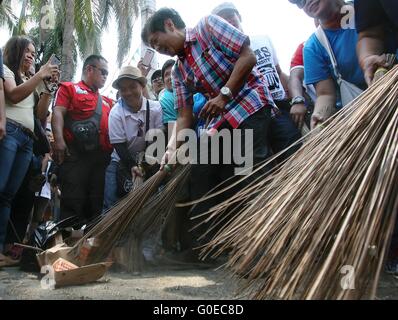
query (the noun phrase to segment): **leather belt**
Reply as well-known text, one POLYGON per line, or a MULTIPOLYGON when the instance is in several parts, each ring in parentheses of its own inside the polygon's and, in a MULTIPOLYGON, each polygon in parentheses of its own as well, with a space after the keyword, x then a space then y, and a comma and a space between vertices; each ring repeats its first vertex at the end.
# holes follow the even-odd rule
POLYGON ((14 125, 22 131, 27 135, 34 140, 37 140, 37 136, 34 133, 34 132, 17 122, 11 119, 7 118, 6 117, 6 122, 8 122, 14 125))

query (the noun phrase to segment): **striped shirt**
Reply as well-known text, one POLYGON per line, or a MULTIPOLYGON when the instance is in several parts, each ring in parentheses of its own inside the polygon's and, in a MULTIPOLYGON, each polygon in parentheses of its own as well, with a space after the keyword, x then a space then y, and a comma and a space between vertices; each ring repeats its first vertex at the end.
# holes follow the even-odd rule
MULTIPOLYGON (((222 87, 228 82, 243 47, 250 43, 249 38, 238 30, 217 16, 212 15, 202 19, 194 29, 186 29, 186 38, 184 48, 184 56, 178 58, 177 62, 173 69, 173 88, 177 108, 191 107, 193 103, 193 94, 199 92, 210 95, 211 99, 218 96, 222 87)), ((246 119, 264 107, 276 108, 263 77, 255 67, 238 94, 226 105, 226 113, 217 117, 210 123, 209 128, 217 129, 226 119, 235 130, 246 119)))

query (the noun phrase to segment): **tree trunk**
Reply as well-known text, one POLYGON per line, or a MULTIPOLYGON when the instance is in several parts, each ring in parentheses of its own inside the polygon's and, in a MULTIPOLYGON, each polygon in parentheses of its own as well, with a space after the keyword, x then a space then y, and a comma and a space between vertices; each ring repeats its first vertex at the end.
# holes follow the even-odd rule
POLYGON ((22 3, 21 11, 17 25, 13 28, 13 30, 12 35, 15 36, 27 34, 25 29, 26 25, 26 16, 27 0, 23 0, 22 3))
POLYGON ((74 56, 74 43, 75 41, 73 33, 74 33, 74 0, 65 0, 65 23, 63 33, 62 61, 61 72, 61 81, 64 82, 72 81, 74 73, 75 68, 73 56, 74 56))
POLYGON ((50 11, 54 11, 54 7, 51 3, 50 0, 41 0, 40 6, 41 10, 40 11, 39 38, 39 42, 40 46, 44 45, 47 41, 51 33, 51 32, 55 27, 54 17, 54 13, 50 11))

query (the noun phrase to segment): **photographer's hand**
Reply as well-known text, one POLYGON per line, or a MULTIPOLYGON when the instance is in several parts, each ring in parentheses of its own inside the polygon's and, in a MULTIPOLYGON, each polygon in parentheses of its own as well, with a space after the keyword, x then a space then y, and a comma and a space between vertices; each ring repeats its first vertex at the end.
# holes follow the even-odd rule
POLYGON ((140 69, 141 72, 144 77, 147 77, 151 68, 150 66, 148 67, 143 64, 143 59, 141 59, 138 63, 137 68, 140 69))

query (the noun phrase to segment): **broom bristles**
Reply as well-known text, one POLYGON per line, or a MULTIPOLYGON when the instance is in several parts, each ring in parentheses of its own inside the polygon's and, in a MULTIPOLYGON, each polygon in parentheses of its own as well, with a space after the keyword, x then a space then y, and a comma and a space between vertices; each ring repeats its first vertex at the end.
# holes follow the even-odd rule
POLYGON ((159 186, 169 174, 165 171, 159 171, 152 177, 142 184, 140 183, 135 184, 134 190, 107 212, 102 218, 72 249, 74 256, 78 259, 82 248, 88 239, 95 238, 99 243, 99 247, 90 254, 89 259, 85 261, 85 264, 95 263, 104 261, 109 255, 118 243, 121 238, 126 238, 124 245, 127 250, 127 268, 129 272, 134 272, 141 271, 143 267, 143 260, 141 244, 144 236, 151 232, 159 232, 163 224, 174 208, 181 188, 185 187, 184 183, 189 176, 190 166, 177 167, 175 171, 161 192, 155 192, 159 186))
MULTIPOLYGON (((320 134, 309 136, 302 148, 283 165, 276 168, 263 181, 259 179, 237 195, 233 200, 243 202, 245 207, 206 245, 201 256, 211 255, 216 257, 226 250, 232 250, 227 266, 231 271, 249 277, 243 288, 248 290, 257 299, 273 298, 284 299, 357 299, 365 297, 374 297, 377 283, 392 234, 397 210, 398 199, 395 185, 398 177, 396 161, 398 150, 397 136, 398 132, 398 69, 394 68, 384 79, 366 91, 348 106, 330 119, 320 134), (343 285, 345 265, 355 272, 355 290, 351 290, 343 285)), ((229 200, 209 210, 209 219, 218 224, 228 205, 229 200)))

